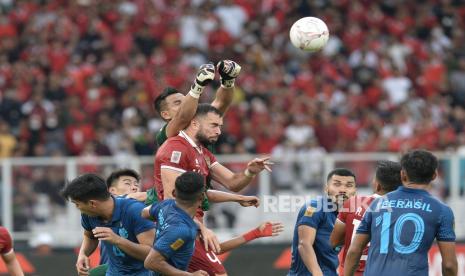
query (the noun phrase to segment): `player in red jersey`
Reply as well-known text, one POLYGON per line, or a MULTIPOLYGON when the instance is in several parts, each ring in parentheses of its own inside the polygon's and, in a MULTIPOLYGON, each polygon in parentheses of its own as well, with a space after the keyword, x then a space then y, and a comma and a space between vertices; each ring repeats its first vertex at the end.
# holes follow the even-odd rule
POLYGON ((17 259, 13 249, 13 244, 12 239, 7 229, 3 227, 0 226, 0 254, 2 258, 5 263, 9 273, 13 276, 24 276, 24 274, 17 259))
MULTIPOLYGON (((330 243, 333 248, 343 245, 342 259, 339 271, 339 275, 343 275, 343 265, 346 257, 347 251, 355 234, 357 228, 361 221, 366 210, 374 199, 397 189, 402 184, 400 176, 401 167, 399 163, 390 161, 380 161, 377 166, 375 176, 373 183, 375 188, 375 193, 370 196, 356 196, 352 197, 344 203, 343 209, 339 213, 334 228, 330 237, 330 243)), ((363 252, 360 263, 355 275, 363 275, 363 274, 368 253, 368 247, 366 247, 363 252)))
MULTIPOLYGON (((200 173, 206 178, 210 178, 216 181, 230 191, 237 192, 241 190, 251 182, 255 175, 265 169, 271 171, 269 165, 273 164, 269 161, 269 157, 263 158, 257 158, 248 163, 245 172, 234 173, 216 161, 215 156, 204 146, 216 142, 221 132, 222 120, 221 114, 217 109, 210 105, 206 104, 200 104, 198 108, 195 116, 188 127, 177 136, 170 138, 159 148, 155 157, 155 184, 160 201, 161 199, 174 197, 172 194, 176 177, 186 171, 195 171, 200 173)), ((196 240, 195 252, 191 262, 193 265, 200 263, 205 266, 201 269, 207 271, 211 275, 225 275, 226 273, 223 266, 215 256, 214 252, 220 252, 221 248, 215 244, 209 242, 210 248, 214 251, 207 252, 204 240, 196 240)), ((202 224, 203 213, 199 208, 197 215, 197 220, 202 224)), ((203 237, 204 234, 201 228, 203 237)))

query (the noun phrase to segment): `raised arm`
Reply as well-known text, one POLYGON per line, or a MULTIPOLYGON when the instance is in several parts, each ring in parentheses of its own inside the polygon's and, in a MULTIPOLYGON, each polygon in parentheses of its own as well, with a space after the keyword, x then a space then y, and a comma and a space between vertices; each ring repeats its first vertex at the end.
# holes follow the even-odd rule
POLYGON ((205 87, 214 79, 215 75, 215 66, 212 64, 205 64, 200 66, 199 70, 188 94, 185 96, 177 113, 169 122, 166 127, 166 134, 168 138, 175 136, 182 130, 187 127, 194 116, 197 108, 199 99, 205 87))
POLYGON ((227 111, 233 100, 234 94, 234 86, 235 80, 239 74, 241 70, 241 66, 235 62, 230 60, 221 60, 217 65, 217 69, 220 75, 221 81, 221 87, 217 91, 215 95, 215 100, 210 104, 215 107, 224 115, 227 111))

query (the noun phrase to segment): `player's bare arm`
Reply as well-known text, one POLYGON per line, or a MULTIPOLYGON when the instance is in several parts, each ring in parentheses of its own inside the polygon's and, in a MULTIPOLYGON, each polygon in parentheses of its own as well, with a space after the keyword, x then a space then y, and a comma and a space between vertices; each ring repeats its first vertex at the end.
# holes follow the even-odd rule
POLYGON ((168 123, 166 129, 166 134, 168 138, 176 135, 182 130, 187 127, 194 116, 198 105, 198 101, 205 87, 214 79, 215 75, 215 66, 212 64, 205 64, 200 66, 199 70, 188 94, 184 97, 177 113, 168 123))
POLYGON ((442 275, 447 276, 457 275, 458 267, 455 242, 443 242, 439 241, 437 242, 442 259, 442 275))
POLYGON ((323 276, 322 271, 318 263, 315 252, 313 246, 315 239, 316 233, 316 229, 312 227, 304 225, 300 225, 298 228, 299 243, 298 247, 298 251, 305 265, 310 272, 315 276, 323 276))
POLYGON ((166 261, 165 257, 156 250, 151 249, 147 257, 144 262, 144 267, 152 271, 155 271, 162 275, 171 276, 169 275, 176 276, 208 276, 208 273, 202 271, 198 271, 191 273, 184 271, 178 269, 172 266, 166 261))
POLYGON ((282 232, 284 228, 283 224, 279 222, 264 222, 256 228, 240 236, 224 242, 220 244, 221 248, 220 254, 230 251, 257 238, 278 236, 282 232))
POLYGON ((92 230, 94 235, 98 240, 102 241, 106 241, 110 243, 115 245, 123 251, 129 255, 139 260, 144 261, 149 252, 155 237, 155 229, 151 229, 147 231, 141 233, 136 236, 139 243, 135 243, 118 235, 114 233, 112 229, 107 227, 97 227, 92 230))
POLYGON ((230 193, 211 189, 206 192, 209 202, 217 203, 230 202, 236 202, 240 204, 241 206, 246 207, 253 206, 257 207, 260 205, 260 201, 258 197, 254 196, 248 196, 237 194, 230 193))
POLYGON ((4 262, 10 275, 13 276, 24 276, 24 274, 22 270, 14 252, 14 250, 12 250, 8 253, 3 255, 1 255, 4 262))
MULTIPOLYGON (((252 206, 259 207, 259 200, 257 197, 249 196, 238 195, 219 191, 213 190, 207 190, 207 197, 209 201, 217 203, 226 202, 236 202, 246 207, 248 206, 252 206)), ((163 185, 164 193, 164 199, 170 198, 174 198, 173 193, 175 180, 181 173, 177 171, 169 169, 161 169, 161 177, 163 185)))
POLYGON ((361 256, 362 256, 363 250, 366 247, 370 240, 370 236, 367 234, 356 234, 349 248, 347 253, 346 258, 344 265, 344 275, 351 276, 353 276, 359 264, 361 256))
POLYGON ((93 236, 92 232, 85 230, 84 232, 83 239, 76 263, 76 268, 79 276, 80 275, 89 275, 90 264, 89 257, 95 250, 97 248, 98 244, 98 240, 93 236))
POLYGON ((173 199, 174 197, 173 193, 175 185, 175 181, 178 176, 181 175, 181 172, 170 169, 162 168, 161 171, 161 179, 163 187, 164 199, 173 199))
POLYGON ((235 62, 230 60, 221 60, 217 65, 217 69, 220 76, 221 84, 215 95, 215 100, 210 104, 215 107, 224 115, 227 111, 233 100, 234 94, 234 84, 235 80, 238 76, 241 70, 241 66, 235 62))
POLYGON ((257 174, 264 170, 271 172, 271 168, 270 167, 273 163, 269 161, 270 157, 265 157, 263 158, 256 158, 249 162, 245 171, 243 172, 235 173, 227 168, 220 164, 213 166, 210 170, 213 179, 222 185, 229 190, 234 192, 238 192, 247 186, 254 178, 257 174))
POLYGON ((346 227, 345 223, 338 219, 336 219, 333 230, 330 237, 330 243, 332 248, 335 248, 344 244, 345 238, 345 233, 346 227))

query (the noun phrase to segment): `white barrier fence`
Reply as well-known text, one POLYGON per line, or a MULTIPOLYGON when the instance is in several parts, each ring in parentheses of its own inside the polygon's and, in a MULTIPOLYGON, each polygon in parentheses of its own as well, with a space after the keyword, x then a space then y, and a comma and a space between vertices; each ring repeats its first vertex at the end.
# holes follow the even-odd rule
MULTIPOLYGON (((105 177, 114 169, 128 167, 137 170, 142 175, 142 184, 146 188, 152 186, 153 156, 140 157, 114 158, 109 157, 99 158, 72 158, 58 157, 36 158, 13 158, 0 160, 1 225, 13 230, 14 239, 29 240, 32 244, 46 241, 56 246, 76 246, 81 240, 80 214, 72 204, 63 202, 57 194, 63 183, 85 172, 95 172, 105 177)), ((242 192, 259 196, 262 202, 259 208, 243 208, 234 203, 217 204, 212 206, 207 217, 207 221, 223 239, 243 232, 266 220, 281 221, 285 224, 285 231, 280 237, 272 239, 264 239, 263 242, 281 241, 291 241, 296 215, 304 200, 320 195, 328 172, 336 167, 347 167, 353 169, 357 176, 358 194, 371 194, 371 181, 377 160, 398 160, 398 154, 376 153, 341 153, 316 156, 311 154, 291 154, 273 155, 274 164, 272 173, 261 173, 255 182, 242 192)), ((450 153, 435 153, 440 160, 439 179, 434 183, 432 193, 442 199, 453 208, 456 219, 456 231, 459 239, 465 239, 465 213, 460 211, 465 209, 464 191, 465 181, 465 157, 450 153)), ((235 171, 242 170, 247 162, 255 156, 249 155, 220 155, 218 161, 235 171)))

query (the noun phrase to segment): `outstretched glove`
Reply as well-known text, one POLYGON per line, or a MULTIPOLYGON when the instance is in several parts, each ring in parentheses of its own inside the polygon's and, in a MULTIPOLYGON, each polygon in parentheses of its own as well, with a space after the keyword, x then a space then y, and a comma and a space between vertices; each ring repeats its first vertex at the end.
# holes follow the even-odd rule
POLYGON ((214 64, 210 63, 206 64, 204 64, 199 67, 199 70, 196 76, 195 82, 193 83, 189 92, 189 94, 193 97, 198 99, 201 95, 205 87, 214 79, 215 75, 215 68, 214 64))
POLYGON ((230 60, 221 60, 217 65, 217 69, 220 75, 221 83, 222 87, 226 88, 230 88, 234 87, 234 83, 241 70, 241 66, 235 62, 230 60))

